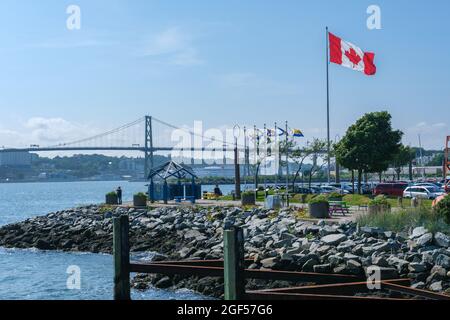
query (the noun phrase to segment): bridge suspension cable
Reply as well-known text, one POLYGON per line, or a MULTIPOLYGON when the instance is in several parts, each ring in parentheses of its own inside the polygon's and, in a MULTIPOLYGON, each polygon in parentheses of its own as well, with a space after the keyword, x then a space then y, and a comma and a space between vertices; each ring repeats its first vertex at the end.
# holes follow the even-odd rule
POLYGON ((145 117, 142 117, 134 121, 111 130, 94 136, 70 142, 58 144, 59 145, 50 146, 50 148, 63 147, 86 142, 105 137, 109 135, 114 134, 134 126, 145 121, 145 117))
MULTIPOLYGON (((213 142, 217 142, 221 143, 225 146, 234 146, 234 142, 228 142, 224 140, 220 139, 215 139, 210 137, 204 136, 206 135, 196 133, 190 130, 173 125, 166 122, 162 120, 152 117, 152 119, 161 124, 176 130, 179 130, 190 134, 190 135, 199 137, 213 142)), ((238 144, 238 147, 244 148, 244 145, 238 144)))

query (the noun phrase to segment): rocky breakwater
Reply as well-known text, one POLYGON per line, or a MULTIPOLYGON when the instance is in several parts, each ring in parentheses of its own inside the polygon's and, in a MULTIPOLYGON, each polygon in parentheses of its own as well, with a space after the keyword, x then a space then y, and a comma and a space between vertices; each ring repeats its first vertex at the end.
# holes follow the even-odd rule
MULTIPOLYGON (((149 251, 159 253, 155 258, 159 260, 202 259, 217 259, 223 256, 223 229, 238 225, 244 228, 246 256, 254 260, 249 268, 347 274, 364 277, 367 268, 374 265, 379 267, 382 275, 392 277, 407 277, 413 280, 412 286, 450 294, 450 237, 441 233, 432 233, 420 226, 408 232, 397 233, 370 227, 358 227, 354 222, 343 222, 331 225, 322 220, 316 224, 296 219, 294 210, 282 210, 278 212, 262 209, 244 209, 229 207, 218 207, 208 208, 170 207, 150 209, 130 209, 120 208, 112 210, 99 206, 89 206, 49 214, 0 228, 0 246, 22 248, 34 247, 44 250, 82 251, 111 253, 112 243, 112 217, 127 213, 130 218, 130 238, 131 250, 135 252, 149 251)), ((144 289, 151 285, 162 288, 189 288, 208 295, 219 297, 223 294, 223 279, 152 275, 137 275, 133 281, 135 288, 144 289)), ((247 287, 251 289, 262 287, 276 287, 292 285, 281 282, 248 281, 247 287)))

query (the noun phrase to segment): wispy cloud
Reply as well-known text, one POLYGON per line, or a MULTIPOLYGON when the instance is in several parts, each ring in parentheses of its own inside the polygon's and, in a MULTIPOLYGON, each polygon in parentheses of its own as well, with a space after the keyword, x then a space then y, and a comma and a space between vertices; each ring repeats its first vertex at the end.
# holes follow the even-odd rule
POLYGON ((38 144, 44 146, 64 142, 70 142, 84 137, 91 136, 98 133, 99 131, 86 126, 79 125, 62 118, 55 118, 33 117, 24 122, 18 127, 14 129, 0 128, 0 145, 7 147, 24 147, 33 144, 38 144))
POLYGON ((418 146, 418 136, 420 133, 422 146, 427 149, 443 149, 444 140, 445 136, 450 132, 450 125, 446 123, 442 122, 430 123, 423 121, 413 126, 406 129, 405 134, 404 140, 406 144, 410 144, 414 146, 418 146))
POLYGON ((198 51, 193 45, 194 40, 193 36, 183 31, 178 27, 170 27, 163 31, 152 36, 146 44, 142 55, 148 57, 159 57, 164 58, 167 63, 182 66, 190 66, 203 64, 204 62, 199 56, 198 51))

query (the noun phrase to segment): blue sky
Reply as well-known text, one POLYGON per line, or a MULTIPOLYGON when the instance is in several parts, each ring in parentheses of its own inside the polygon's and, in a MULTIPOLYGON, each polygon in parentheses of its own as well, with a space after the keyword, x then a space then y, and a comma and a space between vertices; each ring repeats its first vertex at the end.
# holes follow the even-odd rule
POLYGON ((404 131, 406 144, 417 145, 417 135, 421 133, 423 145, 428 148, 442 148, 445 135, 450 134, 450 48, 447 22, 450 2, 443 1, 256 1, 221 1, 77 0, 67 1, 1 0, 0 5, 0 110, 0 145, 19 146, 32 143, 49 144, 100 132, 149 114, 175 124, 192 126, 194 120, 203 120, 206 127, 225 127, 239 123, 248 125, 289 121, 291 126, 303 129, 307 137, 325 137, 325 25, 332 32, 368 51, 374 51, 378 72, 374 78, 334 65, 330 65, 331 123, 331 136, 343 135, 347 127, 368 111, 388 110, 392 114, 394 126, 404 131), (81 30, 70 31, 66 27, 66 8, 73 3, 81 7, 81 30), (381 7, 382 30, 368 30, 366 9, 371 3, 381 7))

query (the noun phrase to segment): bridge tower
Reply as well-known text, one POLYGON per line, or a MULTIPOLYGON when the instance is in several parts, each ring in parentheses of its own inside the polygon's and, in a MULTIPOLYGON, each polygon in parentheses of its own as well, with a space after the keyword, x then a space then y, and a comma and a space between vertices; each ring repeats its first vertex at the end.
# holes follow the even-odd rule
POLYGON ((145 116, 145 152, 144 173, 144 177, 146 180, 151 170, 154 166, 154 154, 153 145, 152 124, 152 117, 150 116, 145 116))

